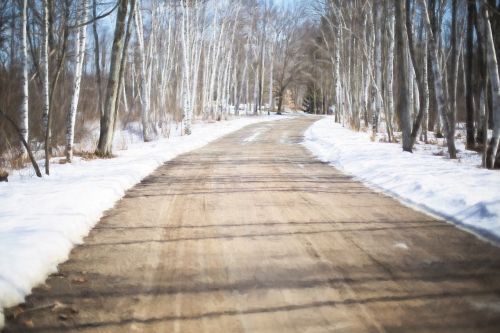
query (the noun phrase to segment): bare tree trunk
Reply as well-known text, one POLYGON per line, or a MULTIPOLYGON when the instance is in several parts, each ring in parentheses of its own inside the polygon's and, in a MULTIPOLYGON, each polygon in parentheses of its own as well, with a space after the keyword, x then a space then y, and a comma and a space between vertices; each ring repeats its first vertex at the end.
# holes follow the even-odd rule
POLYGON ((143 26, 142 14, 140 10, 141 9, 140 0, 137 0, 135 7, 135 13, 134 17, 136 36, 139 47, 138 51, 140 74, 140 85, 139 83, 140 91, 141 117, 143 136, 143 140, 147 142, 152 140, 151 135, 149 118, 150 116, 150 102, 149 89, 146 68, 145 52, 143 26))
POLYGON ((405 8, 404 10, 405 3, 399 0, 394 0, 395 6, 396 31, 398 48, 397 49, 398 63, 399 67, 397 71, 399 74, 399 85, 398 106, 400 114, 400 120, 402 132, 403 145, 403 151, 412 152, 411 141, 411 120, 409 99, 408 92, 409 94, 408 73, 408 61, 406 39, 407 34, 406 31, 406 27, 404 22, 405 8))
POLYGON ((97 26, 97 19, 96 21, 97 13, 97 0, 93 0, 93 26, 94 48, 94 60, 96 68, 96 80, 97 86, 96 88, 98 92, 98 108, 99 116, 102 117, 103 113, 103 101, 102 86, 102 82, 100 62, 100 46, 98 33, 97 26))
MULTIPOLYGON (((21 47, 21 60, 22 72, 21 87, 22 97, 20 111, 20 123, 19 127, 20 133, 24 141, 29 142, 29 91, 28 66, 27 43, 27 0, 23 0, 22 5, 21 47)), ((22 154, 24 158, 28 154, 27 149, 22 145, 22 154)))
POLYGON ((238 95, 236 100, 235 107, 235 114, 239 116, 239 110, 241 98, 243 94, 246 80, 247 76, 248 66, 248 57, 249 57, 247 48, 249 47, 248 44, 248 40, 245 46, 244 45, 245 62, 243 67, 243 71, 241 79, 241 83, 238 95))
POLYGON ((114 105, 114 118, 113 133, 114 135, 118 121, 118 116, 120 101, 122 98, 122 87, 124 84, 124 79, 127 59, 128 57, 128 46, 129 44, 136 6, 136 0, 129 0, 130 7, 130 11, 127 16, 128 17, 125 29, 125 35, 120 64, 120 68, 118 77, 117 92, 116 99, 114 105))
POLYGON ((434 82, 434 88, 436 96, 436 106, 440 117, 447 141, 449 155, 451 159, 456 159, 456 151, 454 139, 450 130, 449 123, 447 118, 448 110, 448 105, 446 102, 443 87, 443 82, 439 60, 436 41, 432 31, 430 19, 426 1, 424 0, 420 0, 424 9, 424 22, 426 26, 429 37, 429 49, 432 66, 434 82))
POLYGON ((86 41, 86 33, 87 27, 85 23, 87 20, 87 0, 81 0, 78 15, 79 19, 77 21, 79 26, 77 31, 77 35, 75 39, 75 54, 76 52, 75 71, 73 85, 73 94, 68 115, 66 137, 66 158, 68 162, 71 162, 73 154, 74 134, 77 109, 79 100, 81 79, 85 53, 86 41))
MULTIPOLYGON (((375 23, 374 25, 375 33, 375 79, 378 90, 382 88, 382 48, 381 44, 382 18, 382 7, 380 3, 375 3, 375 23)), ((380 94, 376 94, 375 106, 375 112, 373 113, 372 128, 374 137, 378 131, 378 127, 379 119, 383 106, 383 102, 380 94)))
POLYGON ((451 48, 451 84, 450 91, 449 95, 451 100, 451 108, 448 115, 449 129, 448 140, 450 137, 454 139, 456 128, 456 119, 457 97, 458 74, 459 66, 459 46, 457 33, 458 27, 458 21, 457 17, 458 13, 458 0, 452 0, 452 5, 451 48))
POLYGON ((394 112, 394 99, 393 94, 394 72, 394 54, 395 34, 394 29, 395 19, 393 5, 393 1, 386 1, 387 11, 387 25, 388 37, 387 62, 386 66, 387 68, 387 89, 386 122, 387 129, 389 142, 392 142, 393 138, 393 129, 392 125, 394 112))
POLYGON ((473 62, 474 54, 473 56, 474 38, 474 23, 475 1, 469 1, 467 8, 467 45, 466 50, 467 54, 466 59, 467 65, 465 66, 466 78, 466 138, 467 136, 466 145, 466 149, 474 149, 476 144, 475 141, 475 134, 474 117, 475 111, 473 93, 474 89, 472 84, 473 62))
POLYGON ((371 51, 373 48, 373 43, 371 40, 371 32, 373 28, 373 24, 371 22, 372 17, 370 14, 371 10, 367 9, 364 14, 363 30, 364 40, 365 46, 367 49, 364 66, 363 67, 363 102, 362 100, 364 112, 363 116, 366 129, 369 125, 369 111, 371 108, 371 97, 372 95, 370 91, 371 86, 371 82, 370 78, 371 76, 372 60, 373 52, 371 51))
MULTIPOLYGON (((341 27, 340 14, 337 12, 341 9, 337 8, 335 14, 337 21, 337 26, 335 29, 335 62, 334 69, 335 83, 334 81, 335 89, 335 113, 336 121, 340 123, 340 117, 342 105, 342 85, 340 79, 340 60, 341 38, 341 27)), ((281 111, 282 96, 280 96, 280 100, 278 110, 281 111)))
POLYGON ((280 115, 282 114, 283 96, 284 92, 283 90, 280 90, 278 97, 278 103, 277 110, 277 114, 280 115))
POLYGON ((110 69, 106 93, 104 108, 100 122, 100 134, 99 141, 96 153, 101 156, 106 157, 112 156, 112 148, 115 120, 115 106, 117 99, 119 85, 121 61, 124 46, 125 30, 125 25, 128 9, 128 0, 119 0, 118 10, 116 20, 114 39, 112 49, 110 69))
POLYGON ((497 158, 500 158, 499 152, 500 136, 500 81, 497 58, 493 34, 490 22, 487 0, 482 0, 482 12, 480 16, 483 21, 485 32, 484 40, 486 51, 488 72, 490 79, 492 99, 493 131, 487 154, 487 167, 490 168, 500 167, 499 163, 497 162, 497 158))
POLYGON ((273 45, 271 45, 270 54, 270 61, 269 80, 269 107, 268 116, 272 110, 273 111, 274 111, 274 107, 273 88, 273 68, 274 64, 273 49, 273 45))
MULTIPOLYGON (((413 125, 411 136, 411 146, 412 150, 416 141, 421 124, 424 117, 428 112, 429 96, 426 73, 427 73, 427 68, 423 69, 422 71, 419 69, 416 54, 416 49, 413 34, 413 28, 411 12, 411 7, 410 9, 411 2, 410 0, 406 0, 406 25, 409 47, 409 52, 416 79, 419 92, 419 109, 413 125)), ((427 66, 427 61, 424 59, 424 66, 427 66)), ((425 49, 427 52, 427 45, 425 41, 425 49)), ((426 53, 424 53, 424 58, 428 57, 426 53)), ((424 127, 428 127, 426 123, 424 127)))
POLYGON ((258 67, 254 69, 254 81, 253 100, 253 114, 256 115, 258 114, 258 102, 259 94, 258 96, 260 76, 259 73, 259 67, 257 66, 258 67))
MULTIPOLYGON (((53 114, 52 110, 54 97, 58 82, 65 63, 67 51, 67 46, 69 38, 69 30, 68 23, 70 15, 69 1, 64 1, 64 13, 62 25, 62 46, 59 51, 59 55, 53 79, 50 85, 48 96, 48 102, 44 103, 48 106, 46 112, 45 142, 44 146, 45 150, 45 172, 48 176, 50 173, 51 142, 52 135, 51 128, 52 118, 53 114)), ((54 19, 51 12, 47 11, 48 15, 47 23, 47 42, 49 51, 55 50, 53 35, 54 19)), ((52 0, 48 0, 48 9, 54 8, 52 0)), ((49 58, 47 53, 47 68, 49 58)), ((49 80, 47 73, 47 84, 49 80)))
POLYGON ((265 64, 264 51, 267 35, 267 19, 265 11, 263 14, 263 24, 260 43, 261 43, 259 61, 259 75, 258 98, 258 104, 259 114, 261 111, 262 103, 263 85, 265 73, 264 74, 265 68, 265 64))
POLYGON ((191 134, 192 111, 191 98, 191 64, 190 60, 191 56, 190 39, 191 26, 190 28, 189 4, 187 0, 181 2, 182 14, 182 49, 183 57, 182 55, 183 63, 182 73, 183 91, 182 97, 183 103, 183 112, 184 134, 189 135, 191 134))
POLYGON ((216 20, 216 15, 214 21, 214 43, 216 42, 214 45, 216 51, 213 51, 213 56, 211 66, 212 66, 210 80, 209 95, 210 109, 210 113, 213 114, 214 112, 214 95, 216 92, 215 83, 216 85, 216 77, 218 73, 219 66, 220 52, 222 48, 222 38, 224 34, 225 24, 223 23, 220 29, 218 38, 217 39, 217 43, 215 40, 216 26, 215 28, 216 20))
POLYGON ((483 134, 482 140, 483 150, 482 166, 485 168, 488 168, 488 131, 489 117, 489 113, 486 106, 488 98, 487 87, 488 89, 487 79, 488 81, 488 74, 486 74, 485 77, 486 80, 483 85, 480 93, 479 110, 481 117, 482 122, 481 123, 483 134))
POLYGON ((49 84, 49 21, 49 0, 43 0, 43 17, 42 44, 41 57, 42 79, 42 94, 43 98, 42 107, 42 128, 46 138, 45 141, 45 170, 46 174, 49 174, 49 152, 50 148, 48 145, 47 139, 50 135, 49 113, 50 109, 49 84))
POLYGON ((424 40, 423 61, 422 71, 423 99, 424 105, 421 104, 423 115, 423 122, 422 129, 425 143, 428 143, 428 128, 429 114, 430 94, 429 90, 428 65, 428 44, 427 39, 424 40))

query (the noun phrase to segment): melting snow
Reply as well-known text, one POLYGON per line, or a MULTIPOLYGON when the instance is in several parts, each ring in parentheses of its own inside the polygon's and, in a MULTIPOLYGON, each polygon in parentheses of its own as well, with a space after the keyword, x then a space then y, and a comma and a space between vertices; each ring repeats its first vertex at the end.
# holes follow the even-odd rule
POLYGON ((406 244, 402 242, 397 242, 399 243, 395 243, 394 246, 394 247, 399 249, 408 250, 409 248, 406 244))
POLYGON ((315 123, 306 131, 304 145, 320 160, 330 163, 339 169, 354 176, 369 185, 428 212, 438 215, 475 233, 493 240, 500 240, 500 172, 480 168, 480 156, 461 153, 468 156, 468 161, 452 160, 445 157, 434 155, 430 149, 417 149, 414 154, 402 151, 400 144, 374 142, 370 140, 369 134, 351 131, 334 122, 332 118, 328 117, 315 123))

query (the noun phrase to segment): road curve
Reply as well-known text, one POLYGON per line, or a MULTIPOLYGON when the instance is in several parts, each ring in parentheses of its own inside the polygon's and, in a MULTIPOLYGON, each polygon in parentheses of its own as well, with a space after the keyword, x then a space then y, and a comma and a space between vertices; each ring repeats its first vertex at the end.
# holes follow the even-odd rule
POLYGON ((25 305, 7 310, 6 332, 272 332, 498 332, 500 325, 500 249, 450 225, 404 206, 393 199, 373 191, 332 167, 317 161, 300 144, 303 132, 316 118, 302 117, 296 119, 252 125, 165 164, 131 190, 107 213, 81 246, 74 249, 68 261, 28 298, 25 305))

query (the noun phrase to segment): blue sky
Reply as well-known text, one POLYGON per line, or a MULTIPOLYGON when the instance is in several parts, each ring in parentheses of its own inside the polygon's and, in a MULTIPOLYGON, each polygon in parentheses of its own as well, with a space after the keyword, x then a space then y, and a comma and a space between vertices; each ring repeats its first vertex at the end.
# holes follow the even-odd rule
POLYGON ((289 6, 294 4, 295 3, 300 2, 297 0, 274 0, 274 3, 278 6, 288 7, 289 6))

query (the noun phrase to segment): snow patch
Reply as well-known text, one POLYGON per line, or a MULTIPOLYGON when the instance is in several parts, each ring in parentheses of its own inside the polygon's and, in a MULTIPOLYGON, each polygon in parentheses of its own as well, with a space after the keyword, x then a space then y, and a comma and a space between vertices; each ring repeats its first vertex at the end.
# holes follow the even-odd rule
POLYGON ((397 242, 399 243, 396 243, 392 246, 399 249, 408 250, 409 248, 406 244, 402 242, 397 242))
POLYGON ((384 192, 429 213, 438 215, 454 223, 490 240, 500 240, 500 172, 480 168, 480 155, 475 162, 471 158, 466 163, 433 155, 431 149, 417 150, 414 154, 402 151, 400 144, 374 142, 370 140, 369 134, 351 131, 334 122, 333 118, 325 117, 312 125, 305 133, 304 145, 320 160, 328 163, 360 180, 371 187, 384 192))

